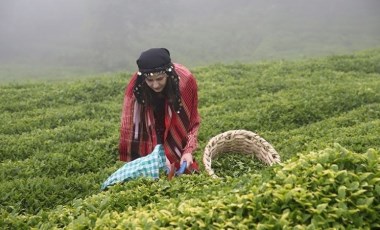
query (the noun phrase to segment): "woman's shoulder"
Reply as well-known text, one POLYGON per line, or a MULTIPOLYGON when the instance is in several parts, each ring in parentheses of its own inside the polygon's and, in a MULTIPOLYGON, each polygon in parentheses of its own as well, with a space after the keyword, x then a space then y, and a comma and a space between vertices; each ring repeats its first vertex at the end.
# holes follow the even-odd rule
POLYGON ((180 77, 185 76, 189 76, 193 77, 192 74, 188 68, 181 64, 177 63, 173 63, 175 70, 180 77))
POLYGON ((192 94, 189 92, 196 92, 197 90, 197 83, 195 78, 191 72, 184 66, 180 64, 173 63, 175 67, 175 70, 179 77, 179 81, 180 89, 181 92, 186 92, 192 94))
POLYGON ((177 63, 173 63, 175 68, 175 70, 179 77, 180 81, 181 82, 187 84, 191 83, 193 84, 195 83, 196 85, 196 80, 194 76, 188 68, 181 64, 177 63))

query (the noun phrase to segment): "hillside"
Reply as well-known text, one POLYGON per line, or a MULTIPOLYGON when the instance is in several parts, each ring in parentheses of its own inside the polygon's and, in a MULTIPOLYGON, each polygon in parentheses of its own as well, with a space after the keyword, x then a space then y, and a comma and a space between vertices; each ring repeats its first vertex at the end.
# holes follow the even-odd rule
POLYGON ((119 131, 119 122, 124 90, 130 74, 120 74, 84 80, 49 83, 9 84, 0 86, 0 228, 26 229, 33 226, 40 229, 61 228, 125 228, 129 227, 216 228, 259 228, 263 229, 289 227, 343 228, 347 226, 370 228, 379 227, 380 219, 380 167, 380 50, 376 49, 347 55, 297 61, 281 61, 252 64, 216 65, 193 68, 199 87, 199 108, 202 119, 196 158, 201 163, 203 149, 210 138, 224 131, 235 129, 244 129, 254 131, 271 143, 279 153, 284 163, 270 167, 265 167, 254 160, 233 155, 215 161, 222 179, 212 179, 203 172, 199 175, 179 177, 170 182, 163 178, 156 182, 142 179, 116 186, 105 192, 100 192, 100 184, 120 166, 117 150, 119 131))
POLYGON ((64 80, 73 75, 80 76, 120 71, 135 71, 135 61, 142 51, 150 47, 165 47, 172 51, 172 58, 192 68, 202 65, 209 65, 220 62, 224 63, 260 61, 264 60, 297 59, 330 55, 348 54, 359 50, 380 47, 380 1, 376 0, 359 1, 355 0, 287 0, 278 1, 256 0, 194 0, 190 1, 184 0, 171 1, 165 0, 151 1, 115 0, 111 1, 97 0, 65 1, 33 0, 20 0, 16 1, 0 1, 0 85, 4 82, 20 82, 26 79, 55 79, 64 80))

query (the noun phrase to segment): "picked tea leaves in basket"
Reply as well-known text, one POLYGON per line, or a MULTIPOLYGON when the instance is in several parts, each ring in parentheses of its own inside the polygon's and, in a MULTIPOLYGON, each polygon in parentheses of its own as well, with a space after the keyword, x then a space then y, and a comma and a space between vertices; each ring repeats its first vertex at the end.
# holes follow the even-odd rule
POLYGON ((240 153, 254 156, 266 165, 272 165, 281 161, 279 155, 272 145, 265 140, 257 134, 253 132, 245 130, 232 130, 219 134, 210 139, 208 143, 205 148, 203 156, 203 162, 206 170, 209 175, 215 178, 219 177, 215 173, 212 167, 212 160, 216 158, 218 155, 232 153, 240 153))

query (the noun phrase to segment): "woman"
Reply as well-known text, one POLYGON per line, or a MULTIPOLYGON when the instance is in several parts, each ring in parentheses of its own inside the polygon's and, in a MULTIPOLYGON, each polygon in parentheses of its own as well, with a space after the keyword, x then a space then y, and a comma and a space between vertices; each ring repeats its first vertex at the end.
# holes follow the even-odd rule
POLYGON ((171 62, 170 54, 168 50, 164 48, 153 48, 146 51, 142 52, 137 61, 139 71, 133 75, 126 89, 122 114, 120 139, 119 146, 120 160, 128 162, 151 153, 157 144, 163 144, 167 161, 167 165, 173 164, 177 170, 185 160, 188 168, 194 161, 193 154, 197 146, 197 138, 200 121, 198 110, 197 84, 195 78, 187 68, 182 65, 171 62))

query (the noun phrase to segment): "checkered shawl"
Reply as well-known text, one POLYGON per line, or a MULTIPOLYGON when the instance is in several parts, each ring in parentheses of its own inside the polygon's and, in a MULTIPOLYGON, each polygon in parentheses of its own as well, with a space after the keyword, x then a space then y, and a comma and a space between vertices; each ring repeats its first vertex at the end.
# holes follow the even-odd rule
MULTIPOLYGON (((163 143, 166 155, 170 162, 175 164, 177 170, 180 166, 180 159, 183 153, 188 153, 192 154, 195 150, 197 146, 197 139, 200 122, 200 117, 198 111, 198 101, 196 80, 190 71, 184 66, 175 63, 174 68, 179 77, 179 88, 181 96, 182 108, 180 112, 176 113, 173 108, 165 101, 165 131, 163 143)), ((155 128, 153 110, 150 106, 143 106, 138 103, 133 93, 133 87, 138 76, 136 72, 130 81, 125 93, 121 122, 119 148, 120 160, 129 162, 140 157, 145 156, 151 152, 157 143, 157 138, 155 128)))
POLYGON ((157 145, 154 149, 152 153, 146 156, 127 163, 125 164, 115 172, 102 184, 101 189, 103 190, 109 186, 136 178, 141 177, 149 177, 155 179, 159 178, 160 169, 164 169, 166 165, 166 160, 164 150, 162 145, 157 145))

